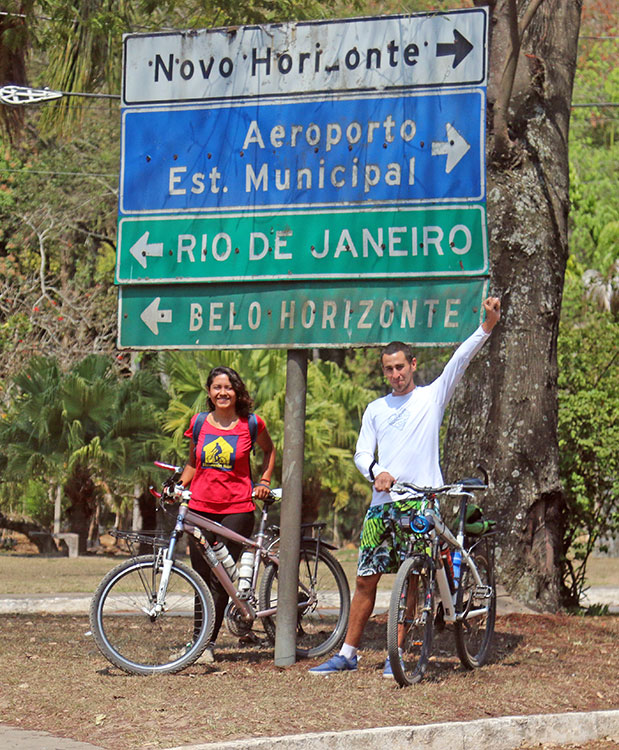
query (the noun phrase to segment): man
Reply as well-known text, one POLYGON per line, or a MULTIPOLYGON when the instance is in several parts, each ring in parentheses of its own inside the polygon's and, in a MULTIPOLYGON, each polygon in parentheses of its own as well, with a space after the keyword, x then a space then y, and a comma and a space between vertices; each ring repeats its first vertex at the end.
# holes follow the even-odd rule
MULTIPOLYGON (((400 501, 389 494, 395 480, 411 482, 419 486, 434 487, 444 484, 439 462, 439 432, 445 408, 470 361, 483 345, 500 318, 500 299, 489 296, 484 302, 485 320, 481 326, 459 346, 439 377, 428 386, 416 387, 414 378, 417 362, 409 347, 401 342, 392 342, 383 349, 381 359, 383 373, 392 389, 391 393, 370 403, 365 411, 354 457, 356 466, 365 477, 374 483, 372 501, 365 518, 361 538, 356 584, 345 641, 339 653, 309 672, 324 675, 357 670, 357 652, 365 626, 374 608, 377 585, 382 573, 397 572, 397 562, 391 552, 391 538, 382 539, 385 523, 382 517, 386 509, 393 518, 410 513, 415 501, 400 501)), ((383 674, 387 677, 393 677, 388 659, 383 674)))

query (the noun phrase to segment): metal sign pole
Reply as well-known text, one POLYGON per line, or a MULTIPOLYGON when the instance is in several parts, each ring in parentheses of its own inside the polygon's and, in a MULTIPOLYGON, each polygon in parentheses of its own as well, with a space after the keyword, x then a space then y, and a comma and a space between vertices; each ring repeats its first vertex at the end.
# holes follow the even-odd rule
POLYGON ((280 559, 278 582, 278 607, 276 625, 275 666, 288 666, 294 663, 296 658, 297 596, 303 473, 304 445, 308 349, 288 350, 286 392, 284 423, 284 439, 282 481, 282 493, 280 559))

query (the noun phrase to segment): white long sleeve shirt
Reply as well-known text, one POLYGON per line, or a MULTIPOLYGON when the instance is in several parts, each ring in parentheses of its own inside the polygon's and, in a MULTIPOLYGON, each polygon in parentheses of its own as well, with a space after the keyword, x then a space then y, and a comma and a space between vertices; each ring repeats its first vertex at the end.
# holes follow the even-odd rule
MULTIPOLYGON (((438 378, 428 386, 417 386, 410 392, 404 395, 389 394, 370 403, 364 413, 354 459, 356 466, 365 477, 371 481, 370 466, 374 477, 386 470, 397 480, 411 482, 419 486, 430 487, 440 486, 443 482, 439 461, 439 432, 445 409, 469 363, 489 337, 481 326, 458 347, 438 378)), ((379 492, 374 488, 371 506, 395 500, 388 492, 379 492)))

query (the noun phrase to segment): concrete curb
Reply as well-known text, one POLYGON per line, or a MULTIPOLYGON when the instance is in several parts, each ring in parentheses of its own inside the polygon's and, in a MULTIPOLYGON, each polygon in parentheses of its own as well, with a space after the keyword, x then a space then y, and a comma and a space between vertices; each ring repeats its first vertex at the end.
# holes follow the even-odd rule
POLYGON ((417 726, 390 727, 342 732, 326 732, 193 745, 178 746, 167 750, 386 750, 420 750, 443 750, 447 747, 457 750, 476 748, 480 750, 512 750, 528 743, 536 747, 542 744, 550 743, 571 745, 606 738, 619 741, 619 710, 507 717, 417 726))
POLYGON ((0 746, 5 750, 103 750, 97 746, 87 743, 66 738, 58 737, 47 732, 22 729, 0 724, 0 746))

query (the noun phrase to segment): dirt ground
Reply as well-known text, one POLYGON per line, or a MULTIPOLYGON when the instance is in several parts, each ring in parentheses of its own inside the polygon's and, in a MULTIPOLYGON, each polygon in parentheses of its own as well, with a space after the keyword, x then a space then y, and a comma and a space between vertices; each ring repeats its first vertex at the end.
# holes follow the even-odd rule
MULTIPOLYGON (((275 668, 271 648, 241 647, 235 637, 224 635, 215 665, 195 665, 176 675, 145 677, 129 676, 108 664, 95 647, 86 617, 62 615, 4 615, 0 616, 0 715, 4 723, 18 727, 42 730, 116 750, 146 750, 184 744, 285 734, 478 719, 497 716, 618 709, 617 678, 619 671, 619 617, 514 614, 498 617, 492 658, 488 665, 471 673, 463 670, 455 654, 452 634, 447 630, 437 642, 426 678, 418 686, 402 689, 382 677, 385 649, 386 614, 371 618, 358 672, 324 678, 306 673, 317 661, 299 662, 285 669, 275 668)), ((586 750, 619 750, 618 742, 603 740, 585 745, 586 750)))

